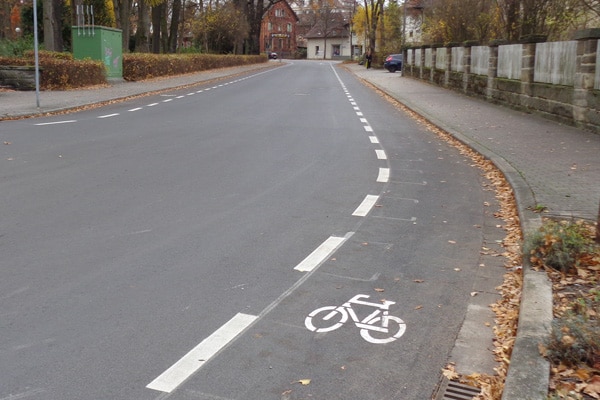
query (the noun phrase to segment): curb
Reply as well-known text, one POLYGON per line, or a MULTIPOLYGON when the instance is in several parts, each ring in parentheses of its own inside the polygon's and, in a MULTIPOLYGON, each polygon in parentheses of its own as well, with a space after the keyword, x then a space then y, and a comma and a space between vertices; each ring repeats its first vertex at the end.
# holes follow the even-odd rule
MULTIPOLYGON (((538 346, 550 333, 553 314, 552 286, 545 272, 537 272, 532 269, 528 259, 523 258, 523 283, 519 313, 518 329, 504 386, 502 400, 547 400, 550 367, 549 362, 540 354, 538 346)), ((417 105, 402 99, 389 92, 385 88, 355 74, 349 68, 345 69, 390 96, 438 128, 452 136, 489 160, 502 172, 512 188, 515 196, 522 231, 524 236, 540 227, 542 223, 541 217, 530 210, 536 204, 533 192, 523 177, 511 164, 488 148, 457 131, 444 125, 443 121, 421 109, 417 105)))

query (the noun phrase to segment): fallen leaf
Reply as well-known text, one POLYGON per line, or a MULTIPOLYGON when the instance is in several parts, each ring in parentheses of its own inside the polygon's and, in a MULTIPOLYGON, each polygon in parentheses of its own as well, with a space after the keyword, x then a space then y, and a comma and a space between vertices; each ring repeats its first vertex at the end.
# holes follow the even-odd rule
POLYGON ((297 381, 294 383, 299 383, 304 386, 309 385, 311 383, 311 379, 301 379, 297 381))
POLYGON ((456 244, 456 241, 452 240, 448 240, 448 243, 452 244, 456 244))
POLYGON ((418 283, 422 283, 425 281, 422 279, 416 279, 414 280, 413 281, 413 282, 418 283))
POLYGON ((415 310, 418 310, 423 308, 423 306, 421 305, 419 305, 415 307, 415 310))
POLYGON ((374 290, 377 292, 383 292, 386 290, 382 288, 375 288, 374 290))
POLYGON ((446 368, 442 369, 442 372, 445 377, 450 380, 456 380, 459 378, 459 374, 455 371, 455 366, 451 363, 446 366, 446 368))
POLYGON ((471 297, 475 297, 475 296, 479 294, 477 293, 479 292, 475 291, 470 293, 471 297))
POLYGON ((459 268, 454 268, 454 271, 458 272, 462 270, 459 268))
POLYGON ((572 346, 575 342, 576 341, 574 337, 568 335, 564 335, 561 340, 561 343, 566 346, 572 346))
POLYGON ((13 143, 6 141, 4 141, 4 145, 10 145, 13 143))
POLYGON ((587 384, 583 391, 586 394, 596 399, 600 399, 600 379, 594 379, 596 378, 600 378, 600 376, 596 376, 592 379, 591 383, 587 384))

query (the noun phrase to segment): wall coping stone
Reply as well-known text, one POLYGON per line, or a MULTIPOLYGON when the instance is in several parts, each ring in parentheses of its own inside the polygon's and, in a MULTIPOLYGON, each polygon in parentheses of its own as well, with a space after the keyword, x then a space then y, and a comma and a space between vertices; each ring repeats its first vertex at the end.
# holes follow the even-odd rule
POLYGON ((600 28, 591 28, 589 29, 585 29, 576 31, 574 34, 573 39, 576 40, 596 39, 600 38, 600 28))

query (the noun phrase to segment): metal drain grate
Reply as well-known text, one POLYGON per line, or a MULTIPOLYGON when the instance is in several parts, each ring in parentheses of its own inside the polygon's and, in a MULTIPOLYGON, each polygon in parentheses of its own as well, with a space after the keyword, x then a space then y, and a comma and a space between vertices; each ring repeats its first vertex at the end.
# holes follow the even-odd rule
POLYGON ((435 398, 437 400, 471 400, 475 397, 480 394, 480 389, 453 381, 450 381, 444 377, 439 387, 438 394, 435 398))

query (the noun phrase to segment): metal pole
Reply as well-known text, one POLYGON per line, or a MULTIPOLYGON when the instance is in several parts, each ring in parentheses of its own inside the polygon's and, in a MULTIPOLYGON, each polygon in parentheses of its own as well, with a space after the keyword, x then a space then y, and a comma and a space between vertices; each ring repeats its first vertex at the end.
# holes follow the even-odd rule
POLYGON ((38 34, 37 11, 37 0, 33 0, 33 12, 34 34, 34 53, 35 75, 36 97, 36 107, 38 108, 40 107, 39 94, 39 65, 38 42, 38 34))

